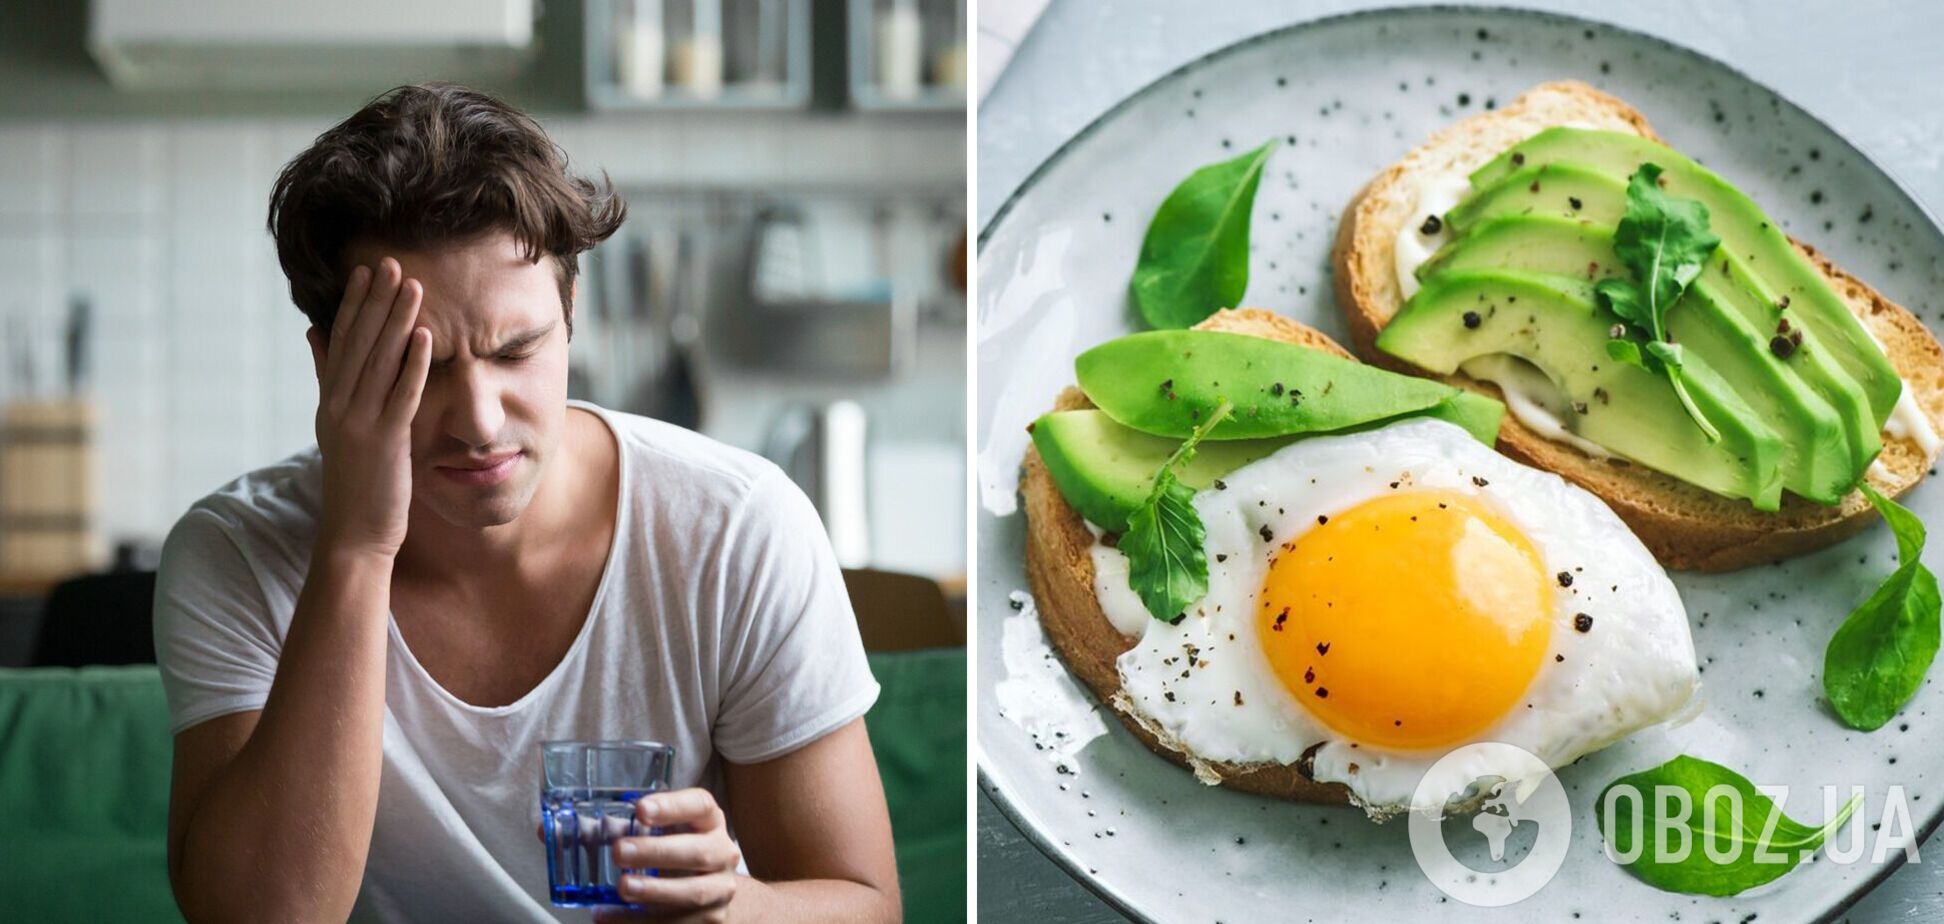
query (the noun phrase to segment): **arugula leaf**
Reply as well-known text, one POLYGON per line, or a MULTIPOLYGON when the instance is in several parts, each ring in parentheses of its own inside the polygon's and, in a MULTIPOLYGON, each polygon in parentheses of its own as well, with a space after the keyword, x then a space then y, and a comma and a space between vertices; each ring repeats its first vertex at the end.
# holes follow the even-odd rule
POLYGON ((1610 856, 1620 860, 1638 853, 1627 865, 1641 880, 1666 891, 1715 896, 1734 895, 1781 877, 1809 857, 1846 822, 1862 800, 1854 796, 1830 821, 1815 829, 1793 820, 1741 775, 1721 765, 1682 754, 1660 766, 1619 778, 1606 787, 1595 804, 1596 822, 1607 842, 1610 856), (1670 787, 1687 793, 1688 807, 1685 817, 1661 818, 1658 813, 1676 808, 1671 798, 1663 801, 1656 787, 1670 787), (1726 796, 1716 793, 1712 818, 1706 808, 1711 788, 1726 785, 1740 801, 1739 817, 1726 796), (1608 798, 1616 787, 1629 786, 1634 796, 1620 797, 1613 807, 1614 830, 1608 830, 1608 798), (1634 798, 1639 800, 1641 825, 1632 825, 1634 798), (1662 839, 1655 833, 1662 824, 1675 829, 1673 835, 1662 839), (1674 850, 1669 856, 1655 853, 1663 840, 1674 850))
POLYGON ((1826 650, 1823 677, 1824 692, 1833 710, 1844 723, 1859 730, 1872 731, 1888 723, 1915 694, 1940 647, 1940 594, 1936 576, 1919 561, 1927 531, 1915 515, 1862 482, 1858 487, 1882 515, 1894 533, 1899 551, 1899 568, 1837 629, 1826 650))
POLYGON ((1236 307, 1246 291, 1248 278, 1248 246, 1252 208, 1261 173, 1276 142, 1272 140, 1232 160, 1204 166, 1182 181, 1162 203, 1148 226, 1130 286, 1132 299, 1146 323, 1156 328, 1188 328, 1221 308, 1236 307))
POLYGON ((1632 280, 1615 278, 1600 281, 1594 289, 1599 302, 1623 321, 1620 330, 1609 344, 1610 357, 1667 375, 1686 411, 1712 442, 1721 436, 1690 398, 1681 370, 1682 351, 1668 339, 1665 315, 1700 272, 1721 240, 1709 231, 1708 209, 1700 202, 1668 196, 1659 186, 1660 166, 1644 162, 1628 180, 1626 209, 1613 237, 1616 257, 1633 275, 1632 280))
POLYGON ((1234 409, 1226 398, 1158 469, 1151 492, 1143 504, 1129 516, 1129 527, 1117 546, 1129 559, 1128 583, 1154 617, 1171 624, 1179 622, 1187 605, 1207 594, 1208 569, 1204 549, 1205 529, 1192 503, 1195 492, 1179 482, 1174 471, 1191 460, 1200 441, 1234 409))

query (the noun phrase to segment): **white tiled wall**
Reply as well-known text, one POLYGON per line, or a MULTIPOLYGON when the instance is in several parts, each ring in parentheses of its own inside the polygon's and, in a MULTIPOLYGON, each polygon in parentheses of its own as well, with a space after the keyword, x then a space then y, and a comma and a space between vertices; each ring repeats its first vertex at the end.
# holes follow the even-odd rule
MULTIPOLYGON (((88 384, 98 406, 97 531, 104 546, 126 536, 158 542, 186 505, 236 475, 310 444, 316 391, 301 315, 290 302, 265 224, 269 188, 280 167, 329 123, 322 120, 122 120, 82 123, 0 123, 0 364, 0 400, 61 390, 62 327, 70 298, 84 297, 93 305, 88 384), (27 342, 36 381, 28 385, 17 344, 27 342)), ((964 182, 964 130, 955 120, 703 115, 673 124, 650 117, 545 120, 580 172, 606 172, 620 185, 837 185, 864 182, 923 188, 964 182)))

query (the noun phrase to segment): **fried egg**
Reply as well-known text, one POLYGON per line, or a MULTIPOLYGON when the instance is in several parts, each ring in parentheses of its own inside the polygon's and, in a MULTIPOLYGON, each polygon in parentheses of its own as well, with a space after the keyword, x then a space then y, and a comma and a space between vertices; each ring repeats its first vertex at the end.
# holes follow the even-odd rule
MULTIPOLYGON (((1684 607, 1670 579, 1630 530, 1600 499, 1555 475, 1516 464, 1445 421, 1414 418, 1375 430, 1299 441, 1223 477, 1193 500, 1205 528, 1210 590, 1175 622, 1153 619, 1127 585, 1126 556, 1102 542, 1094 547, 1097 595, 1114 626, 1139 641, 1117 661, 1122 688, 1115 704, 1190 758, 1204 782, 1218 782, 1212 763, 1301 765, 1317 781, 1342 783, 1373 818, 1444 805, 1414 804, 1414 792, 1438 758, 1468 742, 1504 742, 1525 749, 1556 768, 1679 713, 1698 699, 1699 675, 1684 607)), ((1518 778, 1510 769, 1454 760, 1424 790, 1457 797, 1482 777, 1518 778)))

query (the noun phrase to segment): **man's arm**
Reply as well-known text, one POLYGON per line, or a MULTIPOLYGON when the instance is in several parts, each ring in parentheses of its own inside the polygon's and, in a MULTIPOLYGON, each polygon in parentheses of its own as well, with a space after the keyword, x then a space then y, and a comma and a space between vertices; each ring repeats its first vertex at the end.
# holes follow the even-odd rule
POLYGON ((264 709, 219 717, 184 730, 176 738, 169 832, 171 881, 179 904, 189 920, 341 920, 348 915, 360 884, 375 817, 381 762, 389 562, 321 556, 314 560, 264 709))
MULTIPOLYGON (((684 921, 895 922, 902 916, 890 823, 883 790, 862 718, 806 746, 774 760, 749 764, 726 764, 727 798, 740 841, 740 853, 728 836, 713 797, 705 790, 694 789, 643 797, 637 815, 645 824, 687 823, 694 832, 622 839, 615 847, 617 860, 628 868, 656 868, 662 876, 624 875, 621 887, 622 898, 684 921), (745 857, 751 876, 735 875, 737 856, 745 857)), ((636 919, 644 914, 620 908, 597 916, 600 921, 636 919)))
POLYGON ((385 260, 376 274, 362 266, 353 274, 327 349, 312 332, 320 386, 318 433, 324 464, 322 517, 305 580, 263 709, 221 716, 177 734, 169 822, 169 873, 178 904, 190 920, 344 920, 360 886, 375 817, 380 775, 390 581, 395 554, 403 539, 410 496, 409 431, 429 367, 430 339, 414 330, 422 290, 415 281, 403 280, 397 261, 385 260))

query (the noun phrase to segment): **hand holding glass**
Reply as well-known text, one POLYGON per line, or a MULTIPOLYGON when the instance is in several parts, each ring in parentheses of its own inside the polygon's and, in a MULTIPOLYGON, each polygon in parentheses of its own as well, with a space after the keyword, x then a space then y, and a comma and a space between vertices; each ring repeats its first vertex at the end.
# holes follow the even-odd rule
POLYGON ((613 860, 612 843, 623 837, 661 833, 652 829, 646 830, 636 821, 636 801, 647 794, 668 790, 675 750, 665 745, 639 741, 555 741, 542 745, 541 813, 543 835, 548 856, 550 899, 557 906, 578 907, 625 904, 617 890, 622 871, 613 860))

